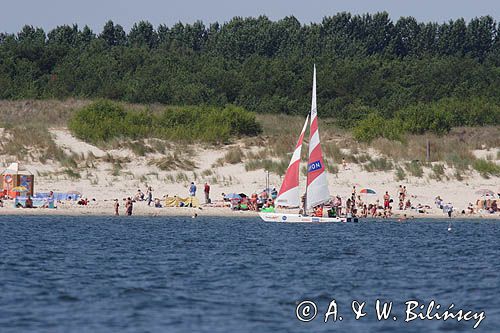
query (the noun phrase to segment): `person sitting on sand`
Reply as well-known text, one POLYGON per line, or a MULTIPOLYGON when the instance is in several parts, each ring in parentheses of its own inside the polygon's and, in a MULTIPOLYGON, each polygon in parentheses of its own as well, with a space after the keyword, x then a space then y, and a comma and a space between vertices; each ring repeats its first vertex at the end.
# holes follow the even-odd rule
POLYGON ((442 209, 443 209, 443 200, 439 197, 441 196, 437 196, 435 199, 435 203, 437 208, 442 209))
POLYGON ((411 203, 409 199, 406 201, 406 203, 404 209, 407 210, 405 209, 410 209, 411 207, 411 203))
POLYGON ((140 189, 138 189, 134 197, 134 200, 137 201, 142 201, 144 197, 144 195, 140 189))
POLYGON ((25 203, 25 208, 33 208, 33 202, 30 196, 28 195, 26 200, 25 203))
POLYGON ((493 200, 493 202, 491 204, 491 210, 493 213, 498 212, 498 200, 493 200))
POLYGON ((154 203, 154 207, 157 208, 162 208, 161 202, 159 198, 155 198, 154 203))
POLYGON ((365 218, 368 216, 368 208, 366 204, 364 204, 361 212, 361 216, 365 218))

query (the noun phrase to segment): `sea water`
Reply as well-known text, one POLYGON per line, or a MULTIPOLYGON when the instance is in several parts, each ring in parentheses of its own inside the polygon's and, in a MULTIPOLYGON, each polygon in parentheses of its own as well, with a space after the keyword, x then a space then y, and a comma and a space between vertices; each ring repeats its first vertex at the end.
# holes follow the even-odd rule
POLYGON ((407 319, 407 302, 414 301, 424 306, 422 317, 430 304, 439 304, 442 312, 454 304, 450 311, 468 310, 485 315, 475 332, 496 332, 500 326, 500 223, 490 220, 454 220, 448 232, 449 220, 367 221, 350 224, 295 224, 265 223, 256 218, 180 217, 94 217, 0 216, 0 332, 344 332, 470 332, 477 320, 407 319), (377 302, 379 310, 392 304, 390 315, 385 319, 377 318, 377 302))

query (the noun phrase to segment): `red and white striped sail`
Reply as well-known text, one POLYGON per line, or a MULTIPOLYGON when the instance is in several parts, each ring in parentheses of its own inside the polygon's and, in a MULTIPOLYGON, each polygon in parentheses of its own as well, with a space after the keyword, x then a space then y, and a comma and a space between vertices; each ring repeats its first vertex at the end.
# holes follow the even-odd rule
POLYGON ((320 141, 318 126, 316 94, 316 69, 314 66, 313 80, 312 101, 310 117, 311 124, 310 128, 309 155, 307 170, 307 188, 306 197, 307 209, 328 202, 330 199, 325 166, 320 141))
POLYGON ((276 199, 276 204, 280 206, 289 207, 297 207, 300 205, 299 196, 299 171, 300 163, 301 151, 303 140, 308 123, 309 115, 306 120, 291 159, 278 195, 276 199))

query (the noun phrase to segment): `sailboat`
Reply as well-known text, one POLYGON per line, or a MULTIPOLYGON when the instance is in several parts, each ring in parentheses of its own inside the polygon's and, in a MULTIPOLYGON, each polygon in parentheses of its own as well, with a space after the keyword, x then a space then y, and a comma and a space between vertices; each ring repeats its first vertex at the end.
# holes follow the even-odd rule
MULTIPOLYGON (((320 141, 317 112, 316 91, 316 68, 314 65, 313 80, 311 110, 307 117, 291 159, 278 195, 275 201, 275 206, 288 207, 302 207, 299 192, 299 175, 301 151, 304 135, 309 124, 310 126, 309 149, 308 159, 306 189, 304 208, 306 211, 330 201, 330 194, 328 189, 327 176, 320 141)), ((259 214, 262 219, 267 222, 346 222, 351 219, 338 217, 334 218, 324 217, 308 216, 304 214, 295 214, 271 212, 260 212, 259 214)))

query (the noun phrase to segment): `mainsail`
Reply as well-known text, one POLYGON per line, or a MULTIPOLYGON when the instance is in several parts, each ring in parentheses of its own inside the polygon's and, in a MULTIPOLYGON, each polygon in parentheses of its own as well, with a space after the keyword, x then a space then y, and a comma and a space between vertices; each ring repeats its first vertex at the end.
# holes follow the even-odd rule
POLYGON ((318 126, 316 94, 316 69, 314 65, 312 100, 310 119, 311 122, 310 127, 309 154, 307 169, 307 176, 306 207, 309 209, 315 206, 328 202, 330 198, 328 187, 325 166, 320 141, 318 126))
POLYGON ((308 123, 309 116, 307 117, 293 154, 291 159, 276 201, 276 205, 287 207, 298 207, 300 203, 299 200, 299 169, 300 165, 301 149, 305 133, 308 123))

